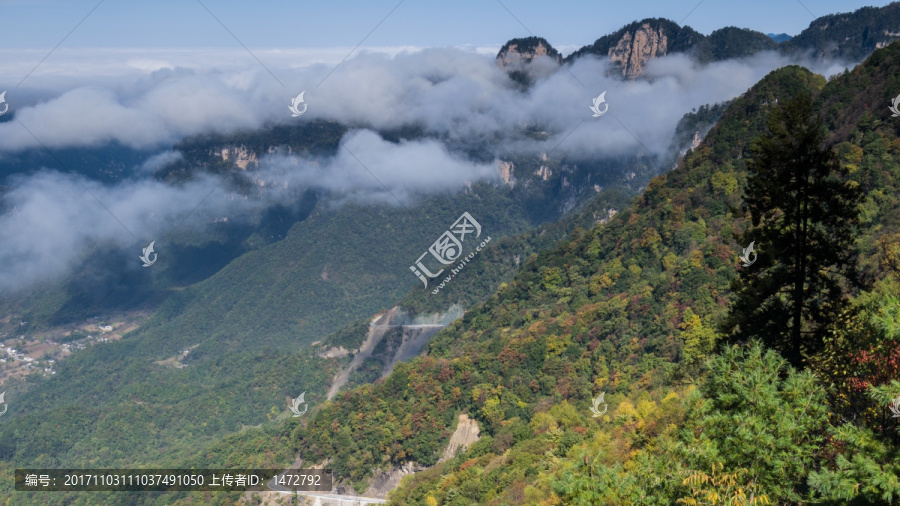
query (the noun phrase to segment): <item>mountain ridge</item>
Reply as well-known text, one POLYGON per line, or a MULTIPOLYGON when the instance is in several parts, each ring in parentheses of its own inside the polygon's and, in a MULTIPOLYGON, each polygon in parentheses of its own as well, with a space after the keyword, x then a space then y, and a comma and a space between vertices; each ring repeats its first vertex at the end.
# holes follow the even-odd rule
MULTIPOLYGON (((583 57, 591 55, 609 61, 612 71, 629 80, 643 76, 645 65, 654 58, 677 53, 687 54, 705 63, 752 55, 761 51, 774 50, 793 55, 809 54, 818 59, 844 59, 858 62, 876 49, 883 47, 900 37, 900 2, 894 2, 884 7, 863 7, 851 13, 833 14, 819 17, 798 35, 792 37, 782 34, 774 37, 754 30, 730 26, 718 29, 705 36, 687 25, 683 26, 665 18, 647 18, 629 24, 610 34, 606 35, 562 58, 554 58, 563 65, 569 65, 583 57)), ((522 72, 522 67, 538 56, 536 52, 519 53, 516 48, 519 44, 531 47, 539 40, 544 49, 540 54, 560 54, 545 38, 533 37, 509 40, 498 52, 497 59, 502 69, 508 66, 505 62, 516 62, 516 67, 509 72, 522 72)))

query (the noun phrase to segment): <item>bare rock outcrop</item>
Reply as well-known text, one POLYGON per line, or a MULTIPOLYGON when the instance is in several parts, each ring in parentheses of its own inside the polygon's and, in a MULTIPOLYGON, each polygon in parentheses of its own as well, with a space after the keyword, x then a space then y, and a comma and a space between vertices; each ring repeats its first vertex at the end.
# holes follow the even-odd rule
POLYGON ((496 58, 498 66, 505 70, 520 70, 528 63, 540 56, 546 56, 560 62, 562 57, 559 52, 548 43, 545 39, 538 37, 528 37, 509 40, 500 50, 496 58))
POLYGON ((452 436, 439 461, 442 462, 453 458, 460 449, 467 449, 480 438, 480 430, 477 421, 470 418, 466 413, 459 414, 457 427, 452 436))
POLYGON ((663 27, 653 27, 648 23, 644 23, 632 32, 626 32, 616 45, 609 50, 609 57, 611 62, 618 64, 623 76, 630 79, 641 76, 647 63, 652 59, 667 54, 669 45, 669 40, 663 27))
POLYGON ((515 167, 512 162, 501 161, 498 166, 498 170, 501 181, 511 187, 515 184, 513 179, 513 175, 515 167))

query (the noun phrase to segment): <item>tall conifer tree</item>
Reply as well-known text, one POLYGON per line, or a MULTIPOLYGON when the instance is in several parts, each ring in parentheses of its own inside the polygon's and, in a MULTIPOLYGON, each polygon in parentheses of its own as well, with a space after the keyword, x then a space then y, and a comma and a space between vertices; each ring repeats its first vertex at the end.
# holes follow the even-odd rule
POLYGON ((805 93, 774 107, 767 120, 767 131, 754 141, 751 158, 747 162, 749 173, 744 205, 752 219, 752 226, 742 236, 744 247, 754 241, 759 260, 748 267, 742 267, 733 287, 737 295, 725 328, 735 340, 757 338, 779 351, 795 366, 802 365, 806 357, 820 350, 824 335, 844 304, 845 292, 857 282, 855 266, 857 254, 854 242, 859 224, 858 212, 862 194, 832 150, 826 147, 826 131, 822 118, 815 113, 812 96, 805 93))

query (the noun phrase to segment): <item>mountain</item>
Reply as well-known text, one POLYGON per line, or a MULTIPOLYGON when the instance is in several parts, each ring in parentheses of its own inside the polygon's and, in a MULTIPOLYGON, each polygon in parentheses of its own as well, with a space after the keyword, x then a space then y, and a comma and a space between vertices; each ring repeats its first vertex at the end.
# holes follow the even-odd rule
MULTIPOLYGON (((689 54, 701 62, 711 62, 753 55, 761 51, 778 50, 785 54, 796 55, 810 54, 817 58, 839 59, 845 61, 860 61, 876 49, 885 46, 900 36, 900 3, 895 2, 883 7, 865 7, 851 13, 829 15, 818 18, 797 36, 765 34, 753 30, 731 27, 719 29, 706 36, 687 26, 682 26, 668 19, 650 18, 634 22, 579 49, 562 59, 563 64, 569 64, 582 57, 589 55, 610 61, 614 72, 627 79, 641 77, 648 62, 657 57, 678 53, 689 54)), ((527 42, 532 50, 539 45, 545 51, 552 51, 552 46, 542 38, 531 37, 527 39, 513 39, 504 46, 498 55, 498 62, 514 61, 520 64, 529 62, 534 56, 526 57, 532 52, 527 52, 521 57, 509 53, 509 45, 527 42)), ((511 69, 521 72, 521 68, 511 69)))
MULTIPOLYGON (((290 204, 277 204, 264 209, 229 215, 194 218, 207 221, 200 231, 176 232, 156 246, 166 248, 166 260, 148 271, 133 265, 131 252, 147 245, 135 245, 129 252, 111 251, 101 245, 78 266, 78 276, 43 284, 24 293, 0 294, 0 309, 14 319, 16 331, 45 331, 51 327, 78 323, 85 314, 103 316, 111 313, 156 307, 171 292, 206 279, 240 256, 286 238, 293 224, 306 221, 314 210, 332 205, 326 192, 295 186, 286 187, 282 180, 264 180, 259 171, 259 160, 278 153, 320 157, 333 156, 348 127, 331 122, 314 122, 253 132, 189 138, 173 146, 183 157, 161 168, 155 177, 171 184, 181 184, 205 172, 222 178, 227 199, 263 199, 271 197, 290 204), (22 328, 17 322, 27 322, 22 328)), ((481 197, 503 207, 512 206, 524 221, 509 230, 516 234, 531 226, 559 218, 590 198, 598 190, 624 182, 632 190, 641 187, 658 169, 642 160, 584 160, 572 161, 512 155, 497 166, 500 185, 480 185, 481 197)), ((373 311, 390 304, 416 280, 411 275, 401 274, 406 284, 389 284, 396 291, 368 293, 380 298, 373 311)), ((332 262, 332 277, 325 285, 360 283, 362 272, 341 276, 332 262)), ((412 130, 381 133, 392 142, 423 138, 423 132, 412 130)), ((332 214, 319 212, 315 221, 328 228, 327 219, 350 219, 351 209, 332 214)), ((235 279, 257 278, 261 271, 246 263, 248 271, 235 279)), ((450 205, 447 200, 428 201, 422 205, 441 207, 450 205)), ((358 292, 350 287, 330 293, 334 296, 358 292)), ((13 330, 8 322, 0 321, 0 332, 13 330)), ((490 161, 491 157, 480 151, 470 155, 490 161)), ((327 270, 326 262, 319 265, 314 277, 327 270)), ((355 317, 367 317, 371 312, 363 309, 355 317)), ((322 239, 318 247, 330 248, 329 241, 322 239)), ((279 259, 281 265, 291 265, 291 259, 279 259)), ((212 289, 225 294, 229 289, 221 287, 212 289)), ((409 263, 397 267, 405 273, 409 263)), ((315 317, 327 320, 327 313, 315 317)), ((503 227, 494 234, 505 233, 503 227)), ((319 334, 313 327, 309 332, 319 334)))
MULTIPOLYGON (((659 388, 668 382, 681 353, 680 320, 687 307, 704 319, 721 312, 726 302, 722 296, 735 272, 728 232, 720 233, 728 208, 738 197, 738 176, 733 169, 711 179, 714 163, 707 162, 701 175, 691 163, 653 181, 638 204, 619 212, 604 226, 576 233, 557 247, 534 256, 497 294, 435 337, 429 345, 427 356, 399 366, 382 382, 340 395, 313 418, 298 442, 303 460, 315 462, 328 455, 336 471, 353 483, 364 482, 373 470, 386 463, 399 464, 411 459, 422 465, 434 465, 459 411, 473 415, 496 442, 509 430, 504 443, 494 443, 494 454, 503 454, 517 438, 513 425, 504 431, 504 420, 525 422, 536 415, 531 411, 568 399, 572 402, 589 398, 593 376, 600 386, 615 386, 615 392, 627 392, 636 381, 659 388), (383 460, 367 444, 396 448, 383 460), (345 424, 334 421, 355 419, 356 413, 371 413, 363 424, 345 424), (374 431, 375 427, 394 427, 389 431, 374 431)), ((787 68, 766 79, 731 106, 704 143, 684 164, 721 145, 720 163, 736 157, 746 147, 731 139, 749 139, 763 127, 763 99, 783 93, 798 83, 807 88, 820 79, 799 68, 787 68)))
POLYGON ((657 18, 649 18, 641 21, 632 23, 611 34, 602 37, 589 46, 585 46, 566 57, 563 62, 570 63, 581 57, 589 55, 608 59, 623 77, 634 78, 642 75, 646 63, 651 59, 671 53, 686 53, 705 39, 703 35, 689 27, 682 27, 669 20, 657 18))
POLYGON ((554 48, 543 38, 531 36, 533 37, 511 39, 500 48, 497 57, 497 62, 500 67, 506 69, 512 67, 514 70, 519 69, 525 64, 540 56, 546 56, 558 63, 562 60, 560 53, 554 48))
POLYGON ((765 34, 777 43, 785 42, 785 41, 789 40, 793 37, 785 33, 777 34, 771 33, 765 34))
MULTIPOLYGON (((613 33, 600 38, 591 45, 583 47, 564 58, 563 63, 571 63, 579 58, 589 55, 602 58, 608 58, 616 72, 629 79, 642 76, 647 63, 654 58, 675 53, 689 53, 701 62, 718 61, 752 55, 759 51, 776 49, 777 45, 771 38, 759 32, 733 27, 727 27, 714 31, 707 37, 687 26, 683 27, 669 20, 656 18, 649 18, 641 21, 632 23, 613 33)), ((498 61, 504 53, 502 49, 498 61)))
POLYGON ((733 27, 727 27, 713 31, 699 46, 696 55, 701 62, 714 61, 721 61, 733 58, 739 58, 753 55, 757 52, 776 49, 777 43, 767 36, 752 30, 733 27))
POLYGON ((143 163, 152 155, 157 153, 159 149, 135 149, 114 142, 104 147, 84 147, 47 150, 43 148, 27 149, 17 153, 4 154, 0 168, 0 184, 8 182, 13 175, 20 177, 27 174, 32 174, 42 168, 49 168, 63 173, 78 174, 94 180, 110 183, 123 180, 135 174, 143 163))
POLYGON ((548 61, 558 64, 562 61, 562 55, 544 39, 532 36, 532 37, 512 39, 502 46, 496 58, 499 67, 507 71, 512 80, 523 87, 528 87, 533 82, 535 72, 546 74, 552 71, 555 67, 540 70, 534 68, 529 64, 539 57, 546 57, 548 61))
POLYGON ((877 459, 889 475, 897 454, 876 437, 869 454, 847 434, 867 429, 828 418, 821 386, 810 373, 784 369, 783 361, 756 348, 727 351, 722 359, 715 359, 716 323, 729 306, 729 284, 736 274, 739 246, 733 239, 748 223, 739 210, 751 139, 764 130, 766 114, 777 103, 803 92, 813 94, 834 132, 830 142, 847 163, 854 163, 853 178, 867 193, 861 264, 871 279, 890 284, 888 267, 879 263, 878 239, 900 231, 900 203, 890 197, 900 189, 900 156, 896 123, 887 122, 900 44, 876 51, 861 67, 830 82, 795 65, 776 70, 731 104, 700 146, 688 154, 676 170, 655 179, 639 200, 602 226, 574 233, 554 248, 533 257, 498 293, 431 339, 425 356, 397 366, 386 379, 340 394, 293 434, 304 463, 327 461, 345 481, 362 491, 375 473, 401 465, 435 466, 409 477, 391 497, 396 504, 468 504, 555 501, 568 504, 669 504, 710 491, 731 496, 739 491, 706 483, 719 472, 772 502, 794 502, 807 493, 834 501, 880 497, 888 503, 899 496, 872 474, 857 475, 863 487, 843 487, 838 479, 847 467, 830 459, 831 452, 863 459, 877 459), (460 413, 467 413, 483 429, 481 439, 457 457, 438 463, 460 413), (797 418, 799 432, 775 433, 777 423, 757 418, 763 408, 782 421, 780 410, 804 410, 809 417, 797 418), (610 412, 597 420, 587 410, 596 394, 603 393, 610 412), (747 399, 721 390, 749 382, 759 385, 747 399), (800 452, 787 477, 777 469, 787 452, 800 452), (737 423, 753 443, 739 447, 732 444, 737 423), (845 443, 831 444, 815 435, 829 430, 845 443), (776 456, 758 441, 780 437, 776 456), (880 99, 878 108, 866 109, 864 91, 880 99), (803 390, 800 406, 778 406, 796 395, 803 390), (761 390, 783 392, 763 401, 761 390), (709 357, 708 369, 696 368, 709 357), (698 440, 706 426, 711 434, 698 440))
MULTIPOLYGON (((296 209, 290 206, 254 227, 241 225, 241 216, 229 215, 201 233, 175 233, 158 268, 145 269, 109 255, 92 259, 78 276, 30 293, 29 297, 4 300, 3 332, 27 333, 54 363, 53 375, 40 372, 8 382, 7 401, 15 402, 0 425, 0 459, 10 462, 58 466, 171 465, 200 462, 232 465, 215 456, 248 459, 225 451, 219 444, 232 436, 258 437, 249 427, 258 426, 265 435, 284 410, 285 399, 304 391, 312 409, 324 402, 330 381, 350 364, 366 336, 352 322, 364 321, 408 296, 417 315, 442 313, 455 304, 471 304, 488 296, 519 267, 533 252, 554 242, 580 223, 588 227, 622 206, 658 171, 657 161, 638 156, 611 160, 567 160, 547 156, 513 155, 497 164, 497 179, 472 183, 459 191, 418 196, 404 205, 392 202, 358 203, 340 201, 340 195, 308 188, 296 193, 296 209), (482 254, 489 273, 479 277, 480 262, 475 262, 438 297, 425 290, 408 268, 465 210, 477 219, 493 243, 482 254), (52 342, 86 337, 75 330, 59 338, 64 325, 83 325, 86 313, 106 310, 99 317, 113 319, 134 308, 148 313, 117 335, 71 354, 51 348, 52 342), (530 239, 510 250, 504 237, 524 234, 530 239), (94 276, 105 265, 121 276, 94 276), (107 298, 102 295, 122 276, 127 277, 107 298), (574 216, 556 229, 551 224, 563 216, 574 216), (349 355, 324 350, 351 350, 349 355), (547 223, 532 235, 528 231, 547 223)), ((205 172, 220 176, 229 196, 250 199, 285 190, 282 182, 262 178, 259 162, 269 154, 289 152, 321 156, 333 154, 347 127, 325 122, 310 123, 236 135, 190 138, 176 145, 183 159, 160 170, 156 177, 179 185, 205 172)), ((397 143, 423 134, 413 130, 383 133, 386 139, 397 143)), ((351 384, 369 378, 371 360, 351 378, 351 384)), ((393 361, 394 357, 376 350, 374 360, 393 361)))
POLYGON ((884 7, 865 7, 850 13, 834 14, 820 17, 813 21, 808 28, 780 46, 783 51, 788 52, 810 53, 817 58, 841 59, 848 61, 859 61, 878 48, 884 47, 900 37, 900 2, 894 2, 884 7))

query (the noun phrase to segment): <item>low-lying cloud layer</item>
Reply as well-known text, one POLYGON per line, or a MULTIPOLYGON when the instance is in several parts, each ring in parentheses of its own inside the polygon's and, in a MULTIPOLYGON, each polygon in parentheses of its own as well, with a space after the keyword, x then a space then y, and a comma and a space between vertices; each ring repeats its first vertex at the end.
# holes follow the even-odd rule
MULTIPOLYGON (((329 190, 360 201, 409 201, 410 195, 457 189, 468 181, 497 177, 495 164, 471 162, 434 139, 396 144, 384 141, 375 131, 415 124, 458 147, 496 138, 495 157, 512 152, 537 154, 553 150, 554 156, 611 157, 646 150, 660 154, 668 148, 677 121, 692 108, 737 97, 770 71, 792 62, 772 52, 746 59, 699 65, 681 54, 653 60, 646 68, 646 80, 624 82, 610 77, 607 62, 584 57, 570 67, 537 79, 528 92, 517 88, 497 66, 492 55, 461 49, 429 49, 391 53, 366 53, 347 60, 330 74, 332 66, 318 62, 300 69, 285 62, 265 69, 254 62, 236 68, 231 60, 217 68, 214 64, 172 68, 158 55, 130 55, 129 71, 111 80, 103 65, 87 61, 82 67, 70 66, 55 82, 72 84, 71 88, 54 88, 44 73, 34 76, 41 90, 22 88, 7 96, 16 120, 0 123, 0 155, 14 156, 23 149, 101 146, 113 141, 137 148, 159 148, 160 154, 146 161, 132 180, 110 185, 48 171, 14 180, 3 202, 8 212, 0 217, 0 290, 17 289, 41 279, 63 276, 96 244, 126 247, 156 239, 190 213, 199 218, 183 226, 200 226, 203 217, 236 213, 271 204, 276 192, 259 201, 228 201, 222 188, 210 194, 219 181, 208 176, 178 188, 149 179, 150 173, 181 156, 170 145, 188 135, 212 132, 226 133, 317 119, 335 120, 353 126, 334 158, 319 160, 274 156, 263 159, 258 178, 329 190), (609 112, 598 119, 590 116, 591 99, 605 90, 609 112), (304 89, 308 109, 301 118, 290 118, 290 100, 304 89), (550 136, 544 141, 525 140, 518 132, 525 128, 543 128, 550 136), (97 79, 79 72, 79 67, 93 69, 97 79), (31 105, 16 103, 16 96, 29 97, 31 105)), ((830 76, 844 66, 812 69, 830 76)))
MULTIPOLYGON (((160 238, 159 234, 188 217, 192 209, 219 183, 208 175, 181 187, 175 187, 147 179, 109 186, 75 175, 65 175, 55 172, 44 171, 15 183, 12 190, 4 196, 4 203, 12 210, 0 216, 0 266, 0 290, 12 290, 43 279, 51 279, 67 272, 92 248, 100 244, 116 247, 123 247, 160 238)), ((206 199, 203 213, 224 209, 225 202, 221 197, 206 199)))
MULTIPOLYGON (((467 182, 495 178, 497 174, 495 165, 473 163, 450 153, 437 141, 389 143, 373 132, 362 130, 349 133, 341 142, 342 147, 335 157, 323 160, 288 156, 271 156, 263 160, 259 171, 253 173, 254 180, 268 182, 270 190, 253 199, 228 199, 229 191, 220 178, 206 175, 181 186, 168 185, 147 176, 112 185, 105 185, 81 176, 48 171, 13 181, 12 190, 4 196, 4 203, 11 211, 0 216, 0 266, 0 292, 17 289, 38 281, 57 277, 69 272, 94 247, 131 248, 137 253, 134 245, 164 240, 176 227, 191 230, 223 216, 240 220, 254 215, 255 210, 278 203, 287 204, 291 193, 280 191, 283 186, 322 189, 337 193, 338 198, 367 202, 409 203, 413 195, 454 190, 467 182)), ((180 157, 180 153, 168 151, 150 158, 138 172, 147 173, 180 157)))
MULTIPOLYGON (((615 151, 626 152, 645 146, 663 151, 679 117, 701 104, 720 102, 738 96, 773 69, 794 62, 775 52, 761 53, 751 58, 699 65, 682 54, 651 60, 646 71, 648 79, 624 83, 610 76, 608 62, 584 57, 573 65, 536 82, 527 94, 516 89, 488 54, 445 48, 401 52, 397 54, 367 53, 351 58, 336 68, 320 62, 300 69, 274 65, 267 70, 251 60, 242 68, 220 69, 206 61, 204 66, 155 68, 166 61, 155 61, 150 73, 127 73, 111 84, 106 77, 97 79, 98 84, 80 84, 56 90, 29 106, 16 104, 17 91, 6 98, 19 121, 0 123, 0 153, 43 146, 61 147, 101 145, 113 140, 139 149, 171 143, 191 134, 255 129, 269 124, 325 119, 385 130, 411 124, 425 125, 430 132, 462 140, 514 131, 525 125, 541 125, 555 134, 536 150, 554 146, 582 120, 588 120, 559 147, 565 152, 595 155, 615 151), (610 115, 595 119, 590 116, 591 99, 606 90, 610 115), (290 100, 304 90, 308 109, 302 118, 290 118, 290 100)), ((87 79, 73 70, 71 76, 59 76, 58 82, 78 82, 87 79)), ((844 67, 832 64, 827 68, 812 68, 829 76, 844 67)), ((88 62, 84 65, 100 73, 102 66, 88 62)), ((130 55, 128 62, 142 61, 138 55, 130 55)))
POLYGON ((498 175, 496 164, 483 164, 471 162, 449 152, 444 145, 434 140, 394 143, 387 142, 371 130, 357 130, 346 135, 336 156, 323 161, 313 160, 295 156, 274 156, 265 158, 261 164, 260 177, 295 186, 325 189, 355 200, 408 203, 414 195, 456 190, 465 183, 486 179, 496 179, 498 175))

